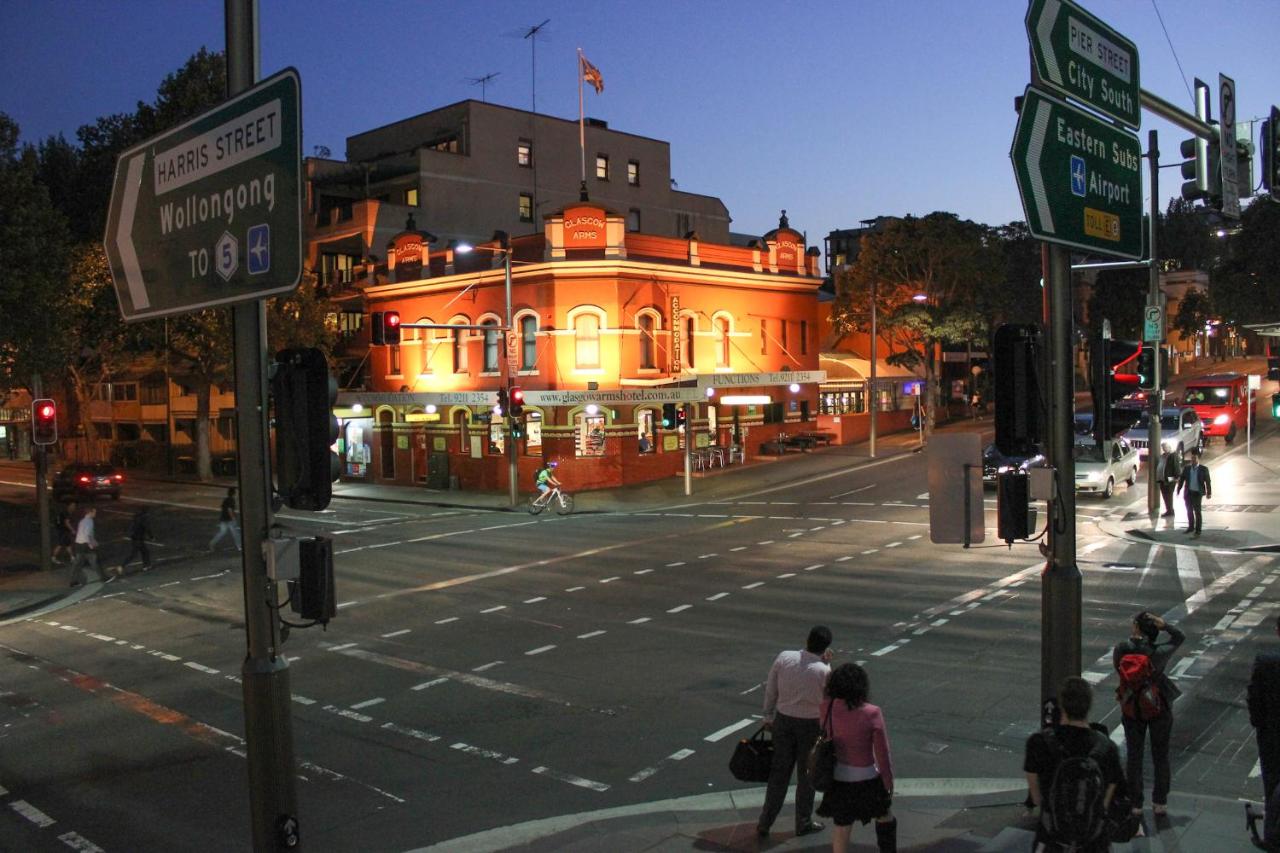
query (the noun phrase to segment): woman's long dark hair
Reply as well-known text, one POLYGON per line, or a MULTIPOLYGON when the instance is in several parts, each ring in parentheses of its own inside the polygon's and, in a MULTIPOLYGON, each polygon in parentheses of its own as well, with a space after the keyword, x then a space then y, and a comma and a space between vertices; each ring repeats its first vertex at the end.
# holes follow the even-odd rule
POLYGON ((825 690, 828 697, 832 699, 843 699, 850 710, 865 703, 869 697, 869 679, 865 670, 859 665, 852 663, 844 663, 835 669, 829 676, 825 690))

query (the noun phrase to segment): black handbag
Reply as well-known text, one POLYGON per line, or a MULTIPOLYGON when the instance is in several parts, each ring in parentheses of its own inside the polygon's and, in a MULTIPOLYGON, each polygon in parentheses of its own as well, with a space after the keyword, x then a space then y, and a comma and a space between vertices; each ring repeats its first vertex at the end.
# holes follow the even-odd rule
POLYGON ((833 702, 829 703, 825 723, 807 758, 806 769, 812 786, 815 791, 826 793, 834 786, 834 772, 837 761, 831 723, 833 702))
POLYGON ((774 747, 771 737, 766 737, 768 730, 762 726, 752 737, 741 739, 736 746, 729 764, 730 771, 736 779, 746 782, 767 782, 771 771, 774 747))

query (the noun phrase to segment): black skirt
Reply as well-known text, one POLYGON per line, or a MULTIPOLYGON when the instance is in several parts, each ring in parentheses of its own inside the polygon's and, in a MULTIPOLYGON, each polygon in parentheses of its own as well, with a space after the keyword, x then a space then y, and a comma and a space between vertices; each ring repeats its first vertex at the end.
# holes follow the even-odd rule
POLYGON ((832 819, 836 825, 846 826, 858 821, 865 824, 888 813, 891 807, 891 796, 886 789, 881 778, 878 776, 872 779, 855 782, 835 781, 832 789, 824 794, 822 801, 817 810, 818 815, 832 819))

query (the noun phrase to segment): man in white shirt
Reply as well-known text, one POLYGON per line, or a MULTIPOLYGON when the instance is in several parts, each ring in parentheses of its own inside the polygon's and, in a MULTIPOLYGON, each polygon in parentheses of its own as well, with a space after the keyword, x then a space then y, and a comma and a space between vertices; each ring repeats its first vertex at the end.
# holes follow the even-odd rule
POLYGON ((810 630, 805 650, 781 652, 775 660, 767 678, 763 711, 765 726, 771 730, 774 750, 765 802, 757 826, 757 836, 766 837, 783 804, 795 765, 800 763, 795 804, 796 836, 822 831, 823 825, 811 818, 815 794, 803 765, 820 732, 819 711, 830 669, 832 633, 826 626, 815 626, 810 630))
POLYGON ((95 524, 96 508, 89 507, 77 525, 74 546, 75 558, 71 568, 71 587, 77 587, 84 583, 83 566, 88 564, 97 572, 101 581, 106 582, 110 577, 99 564, 96 551, 98 544, 95 534, 95 524))

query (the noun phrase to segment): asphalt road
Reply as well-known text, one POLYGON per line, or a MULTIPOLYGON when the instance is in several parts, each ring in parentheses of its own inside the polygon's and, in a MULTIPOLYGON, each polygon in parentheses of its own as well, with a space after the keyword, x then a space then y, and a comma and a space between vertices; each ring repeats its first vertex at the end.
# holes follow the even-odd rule
MULTIPOLYGON (((713 504, 694 500, 639 512, 551 517, 340 500, 322 514, 287 513, 283 521, 297 534, 334 536, 340 610, 328 630, 294 631, 288 640, 302 833, 309 849, 332 851, 405 850, 522 821, 738 787, 726 767, 734 742, 759 722, 763 679, 778 650, 800 646, 814 622, 832 627, 836 659, 865 662, 889 726, 897 777, 917 780, 1019 777, 1023 741, 1034 725, 1039 687, 1039 554, 1035 545, 937 546, 929 545, 925 457, 913 454, 846 469, 847 457, 819 478, 771 484, 713 504)), ((235 552, 207 553, 221 494, 206 487, 134 483, 121 502, 101 504, 100 537, 123 552, 127 516, 140 500, 155 501, 159 564, 153 572, 128 576, 74 607, 0 627, 0 786, 0 850, 247 850, 249 813, 239 672, 244 653, 243 596, 235 552)), ((1224 615, 1274 608, 1277 561, 1272 555, 1145 545, 1103 534, 1096 521, 1146 509, 1143 481, 1108 500, 1079 500, 1078 548, 1085 579, 1084 661, 1099 685, 1098 717, 1115 726, 1108 652, 1139 608, 1167 614, 1188 633, 1174 741, 1174 788, 1235 796, 1253 792, 1254 749, 1242 706, 1249 661, 1266 628, 1225 630, 1224 615)), ((0 488, 3 503, 30 502, 31 490, 11 479, 0 488)), ((1231 501, 1231 483, 1214 468, 1222 501, 1231 501)))

